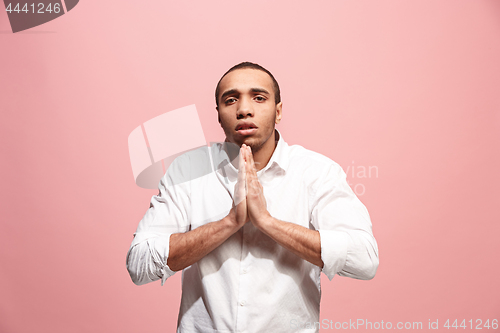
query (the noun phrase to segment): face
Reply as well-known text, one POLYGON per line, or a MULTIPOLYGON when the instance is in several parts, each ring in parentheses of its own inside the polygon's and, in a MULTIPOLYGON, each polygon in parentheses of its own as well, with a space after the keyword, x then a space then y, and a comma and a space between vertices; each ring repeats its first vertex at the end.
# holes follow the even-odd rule
POLYGON ((252 152, 256 152, 266 147, 274 149, 275 142, 274 135, 275 124, 279 123, 281 119, 281 113, 282 103, 275 104, 275 98, 272 79, 268 74, 260 70, 247 68, 235 70, 227 74, 220 82, 219 107, 217 108, 219 115, 219 122, 225 133, 226 137, 226 141, 234 143, 240 146, 244 143, 252 148, 252 152))

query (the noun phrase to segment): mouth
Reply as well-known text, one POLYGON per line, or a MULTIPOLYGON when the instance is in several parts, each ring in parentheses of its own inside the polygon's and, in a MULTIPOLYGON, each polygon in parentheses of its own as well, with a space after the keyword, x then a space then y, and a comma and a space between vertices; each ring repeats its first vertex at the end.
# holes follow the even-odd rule
POLYGON ((251 135, 256 133, 257 129, 258 128, 250 128, 248 129, 241 129, 237 131, 239 134, 244 135, 251 135))
POLYGON ((250 135, 254 134, 257 130, 258 128, 255 124, 251 123, 244 122, 237 125, 235 129, 241 135, 250 135))

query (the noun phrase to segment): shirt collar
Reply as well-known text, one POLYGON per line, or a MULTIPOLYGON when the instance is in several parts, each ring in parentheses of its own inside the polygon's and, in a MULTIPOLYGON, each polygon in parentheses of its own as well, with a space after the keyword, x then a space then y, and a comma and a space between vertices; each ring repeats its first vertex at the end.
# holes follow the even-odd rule
MULTIPOLYGON (((289 146, 284 140, 280 132, 275 128, 275 141, 277 144, 271 158, 265 167, 256 173, 259 177, 264 174, 266 174, 271 171, 272 175, 280 174, 280 173, 284 174, 288 168, 289 164, 289 159, 288 152, 289 146)), ((228 177, 230 181, 236 181, 238 171, 229 160, 227 153, 224 149, 224 143, 217 143, 211 146, 211 150, 212 164, 215 168, 216 172, 224 177, 228 177)))
POLYGON ((289 163, 288 150, 288 144, 284 140, 280 132, 276 128, 275 130, 275 141, 277 144, 272 156, 267 165, 261 170, 257 173, 263 173, 269 169, 278 168, 285 172, 288 168, 289 163))

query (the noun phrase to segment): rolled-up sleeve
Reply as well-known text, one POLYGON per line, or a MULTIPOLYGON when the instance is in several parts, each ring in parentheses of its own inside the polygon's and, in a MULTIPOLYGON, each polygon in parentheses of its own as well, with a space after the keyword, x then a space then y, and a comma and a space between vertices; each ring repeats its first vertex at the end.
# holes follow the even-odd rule
POLYGON ((314 196, 312 214, 312 224, 319 230, 321 243, 321 258, 324 264, 322 270, 331 281, 336 274, 357 279, 369 280, 374 277, 379 264, 378 247, 372 232, 372 226, 367 209, 351 189, 346 180, 346 174, 338 164, 334 163, 323 174, 320 179, 319 184, 314 196))
POLYGON ((126 266, 132 280, 136 285, 141 285, 161 279, 162 286, 166 279, 176 273, 167 266, 169 251, 170 234, 188 231, 190 215, 189 192, 189 182, 179 182, 178 179, 186 179, 189 171, 189 162, 185 156, 179 156, 172 164, 159 182, 159 194, 153 196, 150 202, 150 206, 139 224, 126 257, 126 266))

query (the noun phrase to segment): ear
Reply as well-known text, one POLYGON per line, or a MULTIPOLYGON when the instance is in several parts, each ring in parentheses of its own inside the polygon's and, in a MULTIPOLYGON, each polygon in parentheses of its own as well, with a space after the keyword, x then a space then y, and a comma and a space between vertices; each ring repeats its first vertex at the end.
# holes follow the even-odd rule
POLYGON ((218 111, 218 107, 216 107, 216 108, 218 115, 218 119, 219 125, 221 123, 219 109, 218 111))
POLYGON ((282 114, 282 102, 278 102, 280 103, 276 104, 276 113, 275 124, 279 124, 280 120, 281 122, 282 114))

